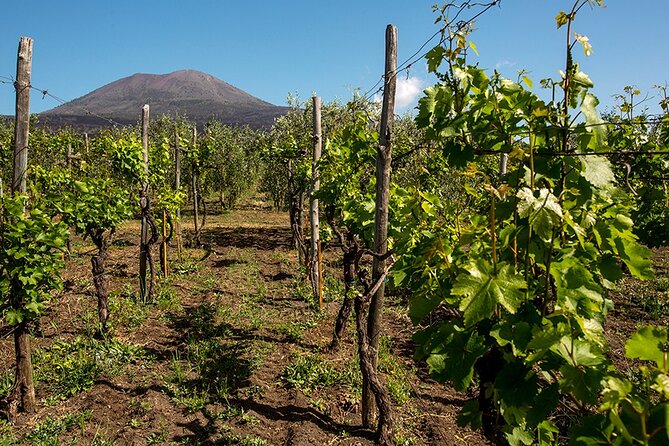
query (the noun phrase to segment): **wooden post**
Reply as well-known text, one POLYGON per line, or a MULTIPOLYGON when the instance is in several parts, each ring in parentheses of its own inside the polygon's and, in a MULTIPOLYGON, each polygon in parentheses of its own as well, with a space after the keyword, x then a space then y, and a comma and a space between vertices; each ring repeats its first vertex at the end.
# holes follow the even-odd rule
MULTIPOLYGON (((394 118, 394 107, 396 86, 397 52, 397 28, 393 25, 388 25, 386 29, 386 47, 383 101, 376 166, 376 200, 374 242, 374 251, 379 254, 385 254, 387 250, 389 192, 390 188, 392 129, 394 118)), ((377 370, 379 338, 381 332, 383 307, 385 290, 385 283, 382 283, 373 296, 370 304, 367 328, 373 368, 377 370)), ((363 425, 368 427, 372 425, 375 409, 375 402, 369 383, 364 383, 362 405, 363 425)), ((375 257, 372 266, 372 282, 376 283, 385 273, 385 260, 375 257)))
POLYGON ((71 169, 72 161, 72 145, 70 144, 69 143, 67 147, 66 160, 66 166, 69 171, 71 169))
POLYGON ((318 245, 318 263, 319 285, 318 293, 319 301, 319 308, 322 312, 324 306, 323 291, 323 282, 324 284, 323 275, 322 250, 321 241, 319 238, 318 245))
POLYGON ((139 276, 140 284, 140 297, 143 303, 148 301, 147 291, 147 268, 149 244, 149 224, 147 216, 149 205, 148 157, 148 135, 149 113, 149 105, 147 104, 142 107, 142 118, 141 122, 142 128, 142 138, 143 152, 144 170, 146 177, 141 186, 140 193, 141 225, 140 254, 139 276))
POLYGON ((90 144, 89 137, 88 133, 84 133, 84 149, 87 156, 89 152, 89 146, 90 144))
POLYGON ((312 112, 313 124, 313 147, 312 170, 312 186, 310 208, 311 240, 310 259, 310 271, 313 293, 315 298, 319 303, 322 311, 323 303, 321 281, 322 280, 320 272, 321 268, 320 242, 319 217, 319 201, 315 196, 320 187, 320 181, 318 167, 318 163, 321 157, 322 143, 321 114, 321 99, 317 96, 313 96, 312 100, 313 106, 312 112))
MULTIPOLYGON (((180 146, 179 135, 178 131, 175 126, 175 183, 174 188, 177 193, 180 191, 181 169, 181 151, 180 146)), ((176 210, 176 231, 177 247, 177 251, 180 257, 182 251, 181 230, 181 210, 179 205, 176 210)))
MULTIPOLYGON (((193 206, 194 224, 195 240, 197 244, 199 236, 199 229, 198 225, 199 221, 198 208, 198 202, 197 179, 198 174, 197 167, 197 161, 193 161, 192 170, 192 186, 193 206)), ((197 142, 197 128, 193 126, 192 141, 193 150, 195 150, 197 142)))
POLYGON ((500 156, 499 165, 499 174, 502 179, 507 173, 508 155, 508 154, 503 152, 500 156))
MULTIPOLYGON (((15 193, 26 193, 26 177, 28 157, 28 147, 30 112, 30 89, 33 40, 27 37, 21 37, 18 48, 17 69, 15 86, 16 92, 15 125, 14 139, 15 143, 14 152, 14 166, 11 191, 15 193)), ((31 355, 31 340, 27 319, 18 323, 14 331, 14 337, 16 365, 15 383, 10 399, 10 415, 19 410, 26 412, 35 412, 36 402, 31 355)))
POLYGON ((167 213, 166 209, 163 209, 162 224, 162 257, 163 273, 163 277, 167 278, 168 274, 167 257, 167 244, 166 240, 167 234, 167 213))
POLYGON ((14 158, 14 173, 11 191, 25 193, 26 189, 26 177, 28 154, 28 146, 30 111, 30 101, 32 49, 33 43, 32 39, 25 37, 21 37, 19 45, 17 64, 17 75, 15 84, 16 92, 16 107, 14 137, 15 137, 14 158))

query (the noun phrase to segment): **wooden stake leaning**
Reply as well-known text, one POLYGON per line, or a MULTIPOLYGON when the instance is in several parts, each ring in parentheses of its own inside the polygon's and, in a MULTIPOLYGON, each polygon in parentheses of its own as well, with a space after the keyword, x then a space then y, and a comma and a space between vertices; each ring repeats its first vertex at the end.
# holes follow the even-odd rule
POLYGON ((320 242, 319 201, 315 195, 320 188, 320 181, 318 167, 318 163, 321 157, 322 145, 321 114, 321 99, 317 96, 312 96, 313 106, 312 114, 313 122, 313 147, 312 170, 312 185, 310 207, 311 243, 309 268, 314 298, 320 303, 320 307, 322 310, 322 288, 320 242))

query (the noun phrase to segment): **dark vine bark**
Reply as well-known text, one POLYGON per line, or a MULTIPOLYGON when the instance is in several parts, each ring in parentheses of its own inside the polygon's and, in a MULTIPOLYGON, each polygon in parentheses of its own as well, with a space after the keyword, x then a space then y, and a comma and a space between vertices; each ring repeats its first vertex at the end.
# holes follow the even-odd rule
POLYGON ((166 267, 165 262, 165 251, 167 246, 171 241, 173 237, 174 230, 174 226, 172 217, 170 212, 166 210, 166 220, 168 229, 168 233, 164 235, 159 246, 159 255, 160 265, 161 271, 165 271, 166 267))
POLYGON ((155 263, 153 256, 152 246, 159 240, 159 232, 153 216, 147 209, 146 215, 146 219, 149 225, 151 232, 151 236, 147 243, 146 252, 147 261, 149 266, 150 278, 147 295, 149 301, 153 299, 155 284, 155 263))
POLYGON ((114 229, 107 232, 102 229, 99 229, 91 234, 91 238, 98 250, 91 258, 93 280, 96 290, 100 328, 100 336, 106 336, 108 332, 108 322, 109 314, 108 297, 109 293, 108 288, 108 279, 106 273, 106 262, 115 231, 114 229))
POLYGON ((31 339, 28 325, 28 321, 24 320, 16 325, 14 332, 14 337, 16 364, 15 383, 9 398, 9 416, 11 420, 20 412, 33 413, 36 408, 36 401, 33 377, 33 370, 31 358, 31 339))
POLYGON ((337 316, 332 340, 329 347, 330 351, 337 351, 339 347, 340 341, 343 337, 345 332, 347 323, 353 308, 353 300, 351 293, 355 291, 353 288, 355 283, 355 264, 359 251, 359 247, 352 231, 349 231, 345 238, 338 228, 332 210, 326 209, 326 219, 333 232, 338 239, 343 253, 343 272, 345 288, 344 293, 344 300, 340 308, 337 316))
POLYGON ((291 243, 298 252, 299 259, 301 264, 305 265, 309 265, 309 252, 304 237, 304 189, 296 184, 291 160, 289 160, 287 166, 288 176, 289 211, 291 230, 291 243))
POLYGON ((492 396, 487 390, 492 387, 497 376, 504 367, 503 352, 498 348, 493 348, 476 361, 475 370, 479 379, 479 390, 478 395, 479 409, 482 414, 482 428, 486 437, 497 445, 504 445, 508 444, 501 430, 502 424, 502 418, 495 406, 492 396))
POLYGON ((356 296, 354 300, 356 327, 358 338, 358 351, 362 376, 364 381, 368 382, 378 410, 377 435, 377 444, 384 446, 395 446, 395 441, 392 433, 394 426, 394 418, 390 398, 374 363, 375 352, 370 344, 367 321, 368 311, 371 299, 385 279, 388 270, 387 269, 372 287, 367 272, 357 267, 362 253, 362 250, 356 260, 356 270, 358 277, 365 289, 365 294, 356 296))

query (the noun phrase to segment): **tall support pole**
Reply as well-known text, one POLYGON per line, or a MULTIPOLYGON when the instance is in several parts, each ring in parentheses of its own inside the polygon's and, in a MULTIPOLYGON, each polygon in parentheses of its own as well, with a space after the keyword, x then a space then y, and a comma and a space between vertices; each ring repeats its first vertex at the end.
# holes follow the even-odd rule
POLYGON ((312 288, 315 299, 319 302, 319 306, 322 311, 323 307, 323 301, 321 281, 322 281, 321 273, 322 267, 321 262, 322 258, 320 254, 320 237, 319 214, 319 200, 314 196, 320 188, 320 176, 318 168, 318 164, 321 156, 322 146, 321 111, 321 99, 317 96, 313 96, 312 100, 313 136, 312 180, 312 189, 310 207, 311 241, 310 260, 310 268, 312 288))
POLYGON ((502 153, 500 156, 499 163, 499 174, 502 179, 507 173, 508 156, 510 156, 506 153, 502 153))
MULTIPOLYGON (((26 177, 28 160, 30 108, 31 73, 33 40, 27 37, 21 37, 18 49, 16 81, 15 83, 16 95, 14 146, 14 165, 11 192, 16 193, 26 193, 26 177)), ((31 355, 31 339, 27 320, 18 323, 14 331, 14 337, 16 361, 16 370, 14 387, 10 399, 10 416, 18 411, 35 412, 36 402, 31 355)))
MULTIPOLYGON (((199 221, 198 190, 197 186, 198 182, 198 171, 197 160, 193 160, 192 173, 191 177, 192 183, 193 209, 195 241, 195 245, 199 245, 199 221)), ((194 152, 197 145, 197 127, 193 127, 192 138, 192 145, 194 152)))
POLYGON ((24 193, 26 190, 26 178, 28 154, 29 120, 30 122, 30 99, 32 54, 33 40, 27 37, 21 37, 19 45, 17 64, 17 75, 15 84, 16 94, 15 122, 14 137, 15 142, 14 153, 14 172, 12 186, 12 191, 24 193))
MULTIPOLYGON (((376 166, 376 200, 374 242, 374 252, 382 255, 387 252, 388 214, 391 167, 391 157, 392 129, 394 118, 394 107, 396 87, 397 51, 397 27, 389 24, 386 29, 386 43, 384 89, 382 110, 376 166)), ((382 283, 372 297, 369 312, 367 329, 373 369, 377 371, 379 338, 381 332, 383 308, 386 283, 382 283)), ((363 426, 372 426, 375 408, 375 401, 368 381, 363 387, 362 409, 363 421, 363 426)), ((372 278, 374 284, 384 275, 386 261, 375 256, 372 267, 372 278)))
MULTIPOLYGON (((175 181, 174 188, 177 193, 180 191, 181 175, 181 152, 179 134, 177 129, 175 127, 175 181)), ((177 247, 177 251, 180 257, 182 251, 181 228, 181 206, 179 205, 176 210, 176 231, 177 247)))
POLYGON ((139 275, 140 285, 140 296, 143 303, 149 300, 147 284, 147 266, 150 246, 149 245, 149 228, 148 215, 149 205, 148 156, 148 135, 149 113, 149 105, 147 104, 142 107, 142 118, 141 120, 142 132, 143 157, 145 177, 141 185, 140 194, 141 224, 140 255, 139 275))

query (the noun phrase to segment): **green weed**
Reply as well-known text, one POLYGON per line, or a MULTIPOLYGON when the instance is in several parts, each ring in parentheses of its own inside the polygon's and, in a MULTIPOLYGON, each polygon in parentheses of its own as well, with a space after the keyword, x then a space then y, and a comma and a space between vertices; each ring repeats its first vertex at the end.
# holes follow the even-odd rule
POLYGON ((301 390, 310 390, 329 386, 342 383, 346 381, 345 376, 330 362, 318 355, 300 355, 293 364, 287 366, 283 371, 280 378, 286 383, 301 390))
POLYGON ((84 412, 68 415, 64 417, 56 419, 52 418, 47 418, 35 427, 25 438, 29 443, 42 446, 57 446, 61 444, 59 438, 63 433, 76 426, 81 426, 91 418, 92 414, 89 410, 84 412))
POLYGON ((119 375, 129 363, 142 359, 150 359, 140 347, 117 340, 103 341, 78 337, 68 341, 58 341, 45 348, 36 350, 33 356, 33 361, 35 369, 35 380, 45 385, 49 390, 50 395, 46 403, 53 403, 89 389, 101 373, 110 376, 119 375))
POLYGON ((392 353, 392 341, 390 337, 386 336, 380 337, 379 354, 379 370, 386 374, 386 386, 390 397, 396 404, 401 406, 407 403, 411 397, 412 390, 409 382, 410 376, 406 368, 392 353))

